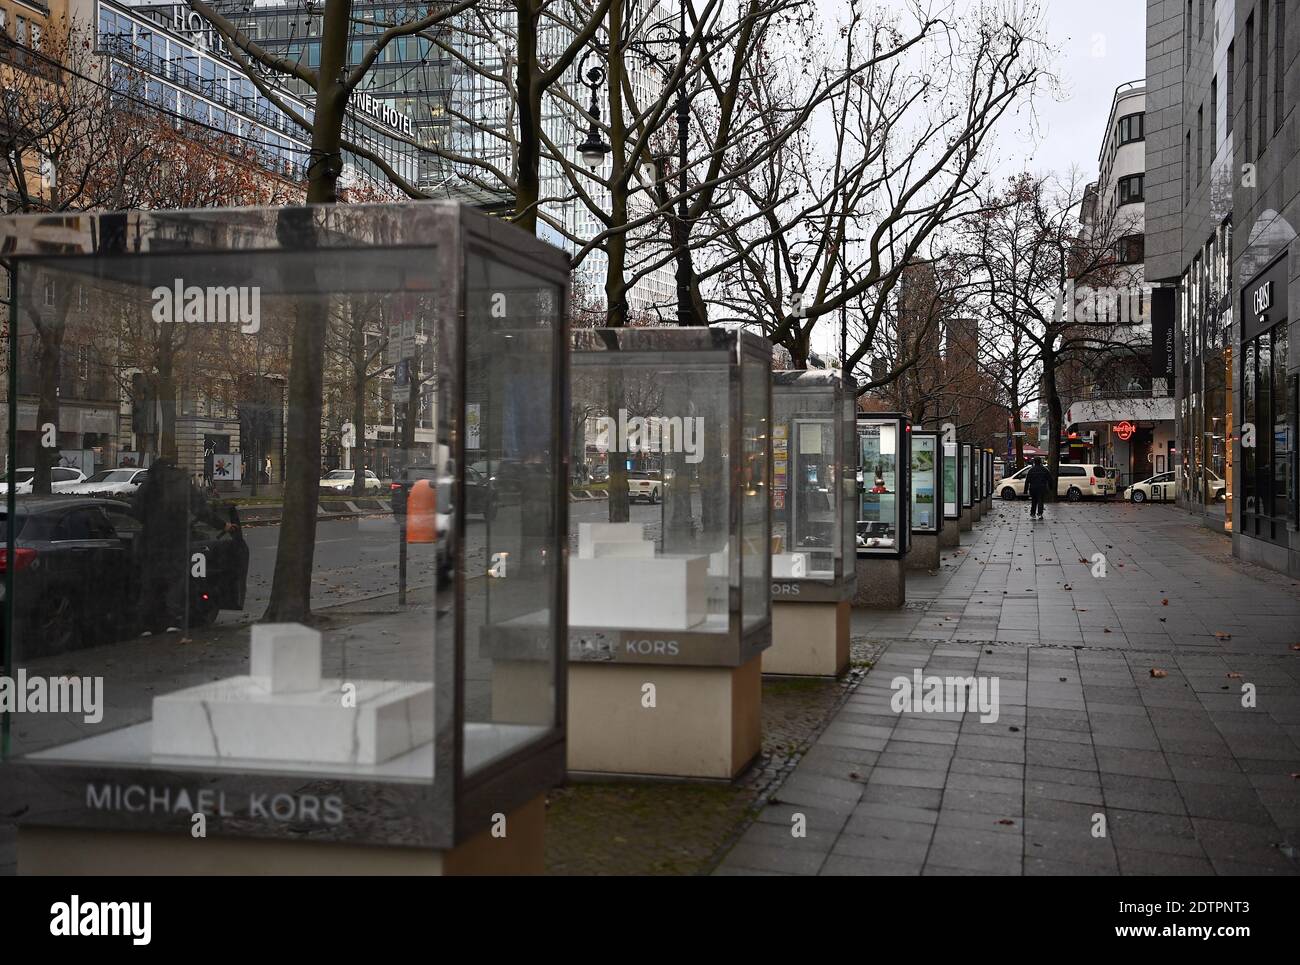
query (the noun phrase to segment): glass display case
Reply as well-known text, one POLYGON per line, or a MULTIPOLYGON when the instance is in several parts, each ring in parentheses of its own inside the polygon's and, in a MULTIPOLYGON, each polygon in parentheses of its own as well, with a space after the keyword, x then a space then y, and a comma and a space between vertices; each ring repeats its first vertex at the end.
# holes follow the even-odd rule
POLYGON ((3 716, 4 781, 23 783, 24 822, 32 827, 173 832, 188 841, 194 816, 205 816, 207 837, 284 838, 444 851, 488 832, 494 816, 531 805, 564 774, 563 629, 566 623, 568 264, 564 253, 500 221, 451 202, 144 212, 0 218, 0 247, 14 268, 6 449, 10 465, 34 467, 32 486, 7 488, 4 498, 4 673, 62 684, 70 701, 55 713, 3 716), (491 662, 473 645, 490 629, 527 616, 527 647, 539 670, 524 712, 494 694, 491 662), (61 481, 65 450, 87 453, 76 482, 61 481), (113 471, 149 468, 120 484, 113 471))
POLYGON ((941 468, 939 455, 941 451, 939 432, 914 430, 911 434, 911 481, 911 529, 913 534, 937 534, 942 527, 944 508, 941 502, 942 496, 939 490, 941 468))
POLYGON ((573 331, 571 396, 574 464, 605 468, 607 498, 574 506, 570 519, 570 660, 738 667, 761 653, 770 644, 771 506, 770 468, 772 427, 771 348, 765 340, 737 329, 664 327, 573 331))
POLYGON ((857 415, 857 432, 859 451, 856 546, 859 557, 903 557, 910 547, 910 484, 908 468, 911 460, 911 426, 907 417, 899 414, 861 413, 857 415))
POLYGON ((994 475, 994 458, 992 449, 985 449, 983 452, 983 477, 984 481, 983 494, 985 502, 988 503, 991 499, 995 482, 994 475))
POLYGON ((961 466, 960 460, 961 446, 956 443, 944 443, 943 448, 943 511, 945 520, 959 520, 961 511, 960 494, 961 466))
POLYGON ((974 447, 968 443, 961 443, 961 466, 962 480, 961 505, 963 509, 970 509, 973 504, 976 478, 974 462, 974 447))
POLYGON ((855 577, 855 562, 857 437, 854 432, 856 401, 836 373, 818 370, 791 370, 773 372, 772 488, 772 577, 774 597, 782 600, 795 595, 785 584, 800 583, 797 594, 800 601, 845 599, 855 577))

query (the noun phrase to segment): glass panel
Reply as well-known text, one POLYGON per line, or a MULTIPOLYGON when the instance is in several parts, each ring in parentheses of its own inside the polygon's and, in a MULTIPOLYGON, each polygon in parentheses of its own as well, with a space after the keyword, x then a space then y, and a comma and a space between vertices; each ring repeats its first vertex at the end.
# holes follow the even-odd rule
POLYGON ((810 579, 832 581, 842 572, 844 537, 843 513, 844 477, 840 470, 845 458, 841 431, 843 409, 838 403, 840 395, 837 385, 792 385, 778 382, 773 394, 774 423, 772 448, 772 571, 774 579, 810 579))
MULTIPOLYGON (((771 387, 770 362, 763 363, 745 353, 741 367, 741 446, 743 486, 741 490, 742 594, 743 625, 746 629, 766 622, 770 614, 770 596, 771 550, 769 546, 770 520, 770 483, 771 387)), ((810 440, 814 429, 809 429, 810 440)))
POLYGON ((856 544, 858 553, 895 552, 899 549, 899 515, 898 498, 900 481, 898 469, 899 427, 896 421, 870 421, 859 419, 857 427, 859 446, 859 505, 856 544))
MULTIPOLYGON (((402 525, 374 487, 362 487, 358 512, 327 520, 315 511, 322 444, 354 433, 348 464, 360 470, 392 446, 378 437, 387 415, 370 407, 376 386, 394 378, 392 368, 374 360, 357 367, 343 361, 358 332, 380 323, 428 323, 432 338, 408 357, 413 399, 444 413, 455 333, 438 328, 454 315, 434 312, 435 280, 429 270, 431 249, 320 249, 267 252, 223 250, 232 235, 262 240, 255 215, 230 224, 215 216, 177 215, 144 240, 146 254, 105 255, 21 262, 17 277, 17 333, 37 364, 20 366, 13 392, 32 413, 11 442, 19 465, 34 468, 33 494, 17 496, 12 661, 30 673, 106 680, 111 690, 102 722, 74 714, 35 714, 11 732, 11 752, 62 762, 243 773, 256 772, 427 784, 434 778, 434 648, 453 639, 455 600, 435 598, 447 571, 447 505, 430 494, 426 512, 402 525), (133 492, 51 495, 53 461, 83 456, 93 445, 104 468, 149 466, 133 492), (72 411, 60 401, 59 380, 84 345, 104 346, 116 376, 72 411), (316 374, 290 391, 286 380, 297 352, 318 353, 316 374), (307 519, 292 514, 296 495, 284 487, 284 467, 311 486, 307 519), (93 312, 81 312, 73 293, 88 285, 93 312), (386 715, 400 716, 406 727, 380 727, 386 715), (214 408, 238 414, 227 421, 203 414, 214 408)), ((408 436, 407 457, 442 482, 449 447, 431 429, 408 436)), ((269 216, 266 231, 310 235, 316 224, 269 216)), ((318 809, 292 814, 307 826, 325 819, 318 809)))
POLYGON ((1289 504, 1292 497, 1291 479, 1293 443, 1289 413, 1287 383, 1287 325, 1279 324, 1272 329, 1272 356, 1273 360, 1271 400, 1273 409, 1270 421, 1273 467, 1272 492, 1273 499, 1272 514, 1275 520, 1281 521, 1289 517, 1289 504))
POLYGON ((945 518, 958 519, 960 514, 958 486, 958 460, 956 444, 945 444, 943 448, 943 509, 945 518))
MULTIPOLYGON (((1253 433, 1256 420, 1256 363, 1257 339, 1244 345, 1242 364, 1242 399, 1243 403, 1242 424, 1242 468, 1243 512, 1252 516, 1257 511, 1256 446, 1246 445, 1249 440, 1248 433, 1253 433)), ((1247 523, 1247 528, 1250 532, 1254 523, 1247 523)))
POLYGON ((938 530, 940 507, 936 498, 936 480, 937 476, 936 455, 938 448, 937 436, 913 432, 911 448, 911 482, 912 528, 916 531, 933 532, 938 530))
MULTIPOLYGON (((573 504, 570 511, 570 573, 569 618, 570 626, 725 633, 729 630, 732 590, 740 591, 739 547, 732 549, 731 506, 732 357, 724 352, 695 353, 647 350, 573 351, 571 407, 574 445, 594 471, 606 468, 609 499, 573 504)), ((748 500, 767 499, 764 459, 750 458, 758 441, 746 434, 742 469, 748 500)))
MULTIPOLYGON (((465 619, 464 764, 467 775, 545 733, 556 719, 555 648, 558 563, 552 552, 558 523, 554 511, 560 479, 557 471, 554 331, 560 308, 560 291, 525 272, 471 249, 466 262, 465 479, 461 496, 467 512, 463 533, 457 533, 465 571, 465 619), (500 632, 510 633, 510 651, 478 646, 476 641, 496 639, 500 632)), ((401 332, 404 341, 423 329, 401 332)))

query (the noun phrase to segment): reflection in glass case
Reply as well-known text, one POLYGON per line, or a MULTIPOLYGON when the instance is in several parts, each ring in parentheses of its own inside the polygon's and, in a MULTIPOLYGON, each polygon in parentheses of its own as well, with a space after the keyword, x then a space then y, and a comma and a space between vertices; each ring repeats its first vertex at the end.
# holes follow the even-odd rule
POLYGON ((910 508, 909 479, 911 426, 909 420, 901 414, 858 414, 857 429, 859 451, 856 547, 858 556, 900 557, 906 554, 910 545, 910 508))
POLYGON ((960 519, 960 447, 957 443, 946 444, 942 445, 943 453, 943 511, 945 519, 960 519))
POLYGON ((854 551, 857 439, 854 432, 856 401, 836 373, 818 370, 793 370, 773 372, 772 495, 772 581, 777 582, 799 581, 839 586, 833 595, 818 595, 812 585, 800 588, 799 599, 840 599, 854 578, 856 555, 854 551))
POLYGON ((943 509, 938 490, 941 468, 938 457, 940 450, 939 433, 931 431, 914 430, 911 434, 911 529, 914 534, 936 534, 942 529, 943 509))
POLYGON ((208 836, 274 837, 447 849, 488 830, 493 814, 531 805, 564 774, 561 629, 565 619, 567 261, 563 253, 495 219, 449 202, 0 218, 0 244, 14 264, 13 370, 6 401, 17 426, 6 440, 9 464, 34 467, 33 486, 8 489, 4 506, 4 671, 101 683, 101 714, 57 713, 4 718, 6 780, 23 780, 32 825, 190 833, 192 814, 206 814, 208 836), (525 614, 538 672, 526 713, 492 693, 492 665, 466 643, 525 614), (76 482, 63 482, 63 452, 81 453, 76 482))
POLYGON ((572 334, 572 460, 591 473, 604 466, 608 498, 574 505, 570 517, 570 659, 737 667, 761 653, 770 644, 770 525, 771 347, 765 340, 739 330, 673 327, 579 330, 572 334))
POLYGON ((975 482, 974 455, 974 450, 970 443, 961 443, 961 504, 964 510, 972 508, 975 482))

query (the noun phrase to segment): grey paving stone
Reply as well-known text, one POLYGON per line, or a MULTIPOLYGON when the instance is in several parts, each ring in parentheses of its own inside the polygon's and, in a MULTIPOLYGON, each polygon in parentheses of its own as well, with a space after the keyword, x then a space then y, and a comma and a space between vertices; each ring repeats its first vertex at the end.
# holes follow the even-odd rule
POLYGON ((839 854, 834 854, 829 857, 819 874, 823 876, 917 876, 921 874, 921 862, 896 861, 871 859, 839 854))
POLYGON ((762 871, 804 875, 815 875, 827 857, 827 851, 800 850, 747 843, 743 838, 727 855, 722 864, 731 868, 746 868, 762 871))

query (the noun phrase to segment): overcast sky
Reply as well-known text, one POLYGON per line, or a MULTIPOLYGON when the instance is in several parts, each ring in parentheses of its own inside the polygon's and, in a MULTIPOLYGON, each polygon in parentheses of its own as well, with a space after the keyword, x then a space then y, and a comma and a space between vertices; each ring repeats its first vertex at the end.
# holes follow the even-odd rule
POLYGON ((1049 43, 1061 50, 1055 71, 1061 79, 1063 101, 1041 96, 1036 103, 1042 128, 1035 134, 1007 131, 998 135, 999 171, 1008 173, 1025 169, 1038 173, 1053 171, 1064 174, 1077 163, 1085 180, 1095 178, 1100 147, 1115 87, 1145 75, 1145 3, 1141 0, 1042 0, 1049 43))

